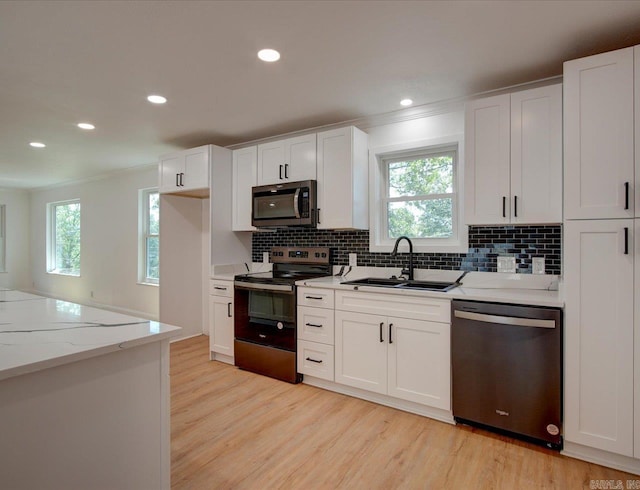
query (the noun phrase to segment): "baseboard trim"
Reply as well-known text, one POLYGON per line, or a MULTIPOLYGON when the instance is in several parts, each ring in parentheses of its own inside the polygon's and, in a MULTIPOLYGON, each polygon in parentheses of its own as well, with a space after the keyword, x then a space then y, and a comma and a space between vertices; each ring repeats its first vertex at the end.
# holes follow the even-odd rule
POLYGON ((625 456, 616 454, 606 451, 570 442, 564 440, 564 448, 561 452, 563 455, 623 471, 637 475, 640 475, 640 460, 625 456))
POLYGON ((343 385, 333 382, 307 375, 304 375, 303 382, 305 384, 361 399, 400 410, 431 418, 446 423, 454 425, 455 424, 452 413, 448 411, 427 406, 412 402, 399 399, 385 395, 369 392, 364 390, 343 385))

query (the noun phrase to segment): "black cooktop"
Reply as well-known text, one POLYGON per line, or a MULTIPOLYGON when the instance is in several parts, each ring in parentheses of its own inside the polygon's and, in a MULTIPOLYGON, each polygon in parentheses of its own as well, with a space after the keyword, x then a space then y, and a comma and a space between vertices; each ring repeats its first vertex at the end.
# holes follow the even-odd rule
POLYGON ((276 284, 292 284, 300 280, 331 275, 331 256, 330 249, 325 247, 274 247, 271 251, 272 271, 236 275, 235 280, 255 283, 276 284))

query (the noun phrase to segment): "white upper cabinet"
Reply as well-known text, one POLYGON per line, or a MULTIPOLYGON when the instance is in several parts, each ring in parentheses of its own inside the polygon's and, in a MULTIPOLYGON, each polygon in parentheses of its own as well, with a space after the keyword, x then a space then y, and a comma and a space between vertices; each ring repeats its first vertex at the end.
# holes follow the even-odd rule
POLYGON ((465 114, 465 202, 465 217, 467 224, 486 224, 509 223, 510 168, 510 96, 507 94, 473 101, 467 104, 465 114))
POLYGON ((263 185, 316 179, 316 133, 258 145, 257 150, 257 179, 258 185, 263 185))
POLYGON ((633 195, 634 177, 634 48, 624 49, 566 62, 564 66, 564 116, 565 196, 565 219, 625 218, 634 216, 634 199, 633 195))
POLYGON ((562 85, 553 85, 476 100, 467 104, 465 127, 466 153, 465 176, 465 217, 467 224, 542 223, 558 223, 562 221, 562 85))
POLYGON ((205 197, 209 195, 210 151, 210 145, 203 146, 167 155, 161 157, 159 164, 159 193, 165 193, 184 194, 199 197, 205 197))
POLYGON ((317 158, 318 229, 368 229, 368 135, 353 126, 317 133, 317 158))
POLYGON ((232 231, 252 231, 257 229, 251 225, 252 201, 252 187, 257 185, 257 146, 234 150, 232 164, 233 168, 232 209, 232 231))
POLYGON ((562 84, 549 86, 523 91, 511 94, 511 223, 561 223, 562 216, 562 84))

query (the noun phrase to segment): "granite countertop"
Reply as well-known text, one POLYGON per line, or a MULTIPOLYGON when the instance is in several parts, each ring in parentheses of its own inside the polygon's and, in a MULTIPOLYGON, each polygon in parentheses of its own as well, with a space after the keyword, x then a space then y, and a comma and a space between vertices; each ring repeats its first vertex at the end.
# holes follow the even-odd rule
MULTIPOLYGON (((471 272, 462 279, 462 285, 447 292, 403 289, 369 286, 357 286, 359 291, 422 297, 428 297, 448 299, 459 299, 550 307, 564 307, 564 303, 561 286, 558 290, 558 276, 545 275, 488 273, 476 272, 471 272)), ((356 268, 345 277, 331 276, 305 280, 295 283, 299 286, 348 290, 353 290, 356 286, 343 284, 344 282, 365 277, 390 277, 395 274, 395 269, 375 268, 356 268)), ((416 269, 416 279, 440 281, 455 281, 462 273, 458 271, 449 271, 421 270, 416 269)))
POLYGON ((0 380, 61 365, 111 352, 170 338, 179 333, 179 327, 59 300, 39 296, 15 290, 0 289, 0 380))

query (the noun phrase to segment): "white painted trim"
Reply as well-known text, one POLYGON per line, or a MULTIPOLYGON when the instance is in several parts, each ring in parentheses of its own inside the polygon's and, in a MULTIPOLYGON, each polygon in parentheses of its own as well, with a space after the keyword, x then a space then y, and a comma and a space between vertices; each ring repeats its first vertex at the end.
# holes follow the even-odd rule
POLYGON ((385 395, 379 394, 333 382, 307 375, 304 374, 303 383, 316 387, 366 400, 375 403, 404 411, 431 418, 442 422, 455 425, 452 412, 427 406, 413 402, 403 400, 385 395))
POLYGON ((616 454, 582 445, 565 441, 563 450, 560 454, 574 458, 597 464, 638 475, 640 475, 640 460, 625 456, 616 454))

